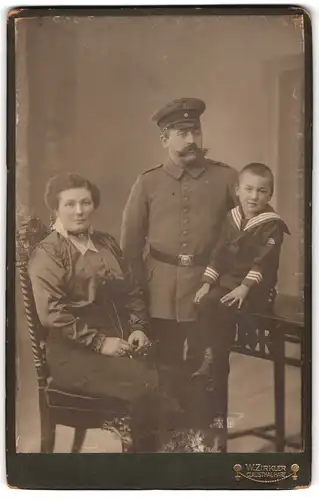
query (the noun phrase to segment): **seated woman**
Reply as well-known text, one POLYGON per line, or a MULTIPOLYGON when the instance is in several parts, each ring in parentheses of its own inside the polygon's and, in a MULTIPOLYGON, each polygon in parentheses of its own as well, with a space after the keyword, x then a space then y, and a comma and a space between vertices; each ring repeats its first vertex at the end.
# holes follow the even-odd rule
POLYGON ((135 284, 132 276, 122 257, 119 247, 113 237, 92 229, 91 222, 92 215, 99 204, 99 189, 78 174, 65 174, 52 178, 48 183, 45 195, 46 204, 56 217, 53 231, 35 247, 29 262, 29 271, 36 307, 41 323, 48 329, 47 348, 47 361, 53 381, 62 388, 97 397, 114 397, 128 403, 132 411, 133 427, 137 433, 138 451, 156 451, 158 445, 157 438, 161 405, 157 396, 158 382, 157 372, 141 360, 129 358, 133 349, 141 347, 148 342, 147 331, 147 317, 141 289, 135 284), (148 435, 142 439, 142 432, 148 435))

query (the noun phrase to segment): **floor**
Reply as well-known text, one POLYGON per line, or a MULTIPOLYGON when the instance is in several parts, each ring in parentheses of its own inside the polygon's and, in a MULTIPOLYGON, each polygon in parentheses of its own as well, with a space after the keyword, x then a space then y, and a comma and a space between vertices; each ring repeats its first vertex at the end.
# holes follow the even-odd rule
MULTIPOLYGON (((274 409, 273 392, 273 375, 271 362, 232 353, 231 359, 229 424, 230 432, 250 428, 257 425, 267 425, 273 422, 274 409)), ((39 448, 40 434, 39 415, 37 403, 37 387, 36 376, 32 358, 31 347, 20 297, 17 296, 17 348, 18 354, 17 365, 18 377, 17 400, 17 452, 27 453, 38 452, 39 448)), ((300 369, 295 367, 286 367, 286 436, 300 443, 301 384, 300 369)), ((89 429, 81 452, 88 453, 121 452, 121 446, 117 437, 107 431, 89 429)), ((228 441, 228 452, 275 452, 273 444, 255 437, 243 437, 228 441)), ((57 430, 55 452, 64 453, 70 452, 73 435, 72 429, 60 426, 57 430)), ((289 355, 299 357, 299 347, 295 345, 289 350, 289 355)))

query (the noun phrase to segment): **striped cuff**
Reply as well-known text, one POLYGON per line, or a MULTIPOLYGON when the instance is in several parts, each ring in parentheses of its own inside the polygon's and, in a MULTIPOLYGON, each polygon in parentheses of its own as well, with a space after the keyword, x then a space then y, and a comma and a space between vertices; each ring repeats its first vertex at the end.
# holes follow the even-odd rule
POLYGON ((104 334, 98 333, 95 336, 91 345, 92 350, 100 354, 104 343, 106 339, 106 337, 104 334))
POLYGON ((142 331, 146 334, 147 334, 148 326, 147 321, 142 319, 135 315, 136 314, 131 313, 130 315, 129 322, 129 333, 131 333, 134 331, 138 330, 142 331))
POLYGON ((204 277, 209 283, 217 281, 219 277, 219 274, 213 268, 209 267, 205 268, 204 277))
POLYGON ((260 283, 263 279, 263 277, 261 273, 260 272, 251 270, 246 276, 243 281, 242 283, 247 286, 249 287, 260 283))

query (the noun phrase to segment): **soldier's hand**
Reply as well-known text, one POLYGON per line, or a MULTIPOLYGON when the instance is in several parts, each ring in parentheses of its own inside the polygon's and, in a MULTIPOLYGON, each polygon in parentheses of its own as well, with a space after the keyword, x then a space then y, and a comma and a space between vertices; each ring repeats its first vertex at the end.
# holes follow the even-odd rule
POLYGON ((127 354, 131 351, 131 346, 124 340, 120 338, 114 337, 107 337, 104 342, 100 352, 105 355, 112 356, 123 356, 127 354))
POLYGON ((130 335, 128 339, 128 342, 130 346, 136 346, 137 349, 141 348, 143 346, 149 342, 149 340, 147 336, 143 331, 139 330, 134 330, 130 335))
POLYGON ((238 303, 238 308, 239 310, 242 306, 244 301, 249 291, 249 288, 245 285, 241 284, 230 292, 223 296, 220 300, 221 303, 226 305, 230 307, 238 303))
POLYGON ((204 283, 201 288, 197 291, 195 295, 194 302, 198 304, 200 301, 210 290, 211 285, 208 283, 204 283))

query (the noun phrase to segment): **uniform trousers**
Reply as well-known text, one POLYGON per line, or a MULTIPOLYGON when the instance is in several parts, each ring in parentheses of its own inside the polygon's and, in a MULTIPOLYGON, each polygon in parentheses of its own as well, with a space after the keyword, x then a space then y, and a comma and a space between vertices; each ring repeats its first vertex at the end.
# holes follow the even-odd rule
POLYGON ((178 322, 174 320, 159 319, 153 318, 150 324, 150 335, 152 339, 159 342, 156 355, 157 368, 160 376, 161 384, 168 389, 170 396, 174 398, 178 403, 184 415, 177 421, 175 421, 176 426, 187 427, 207 428, 211 412, 211 394, 206 391, 205 387, 200 380, 192 379, 191 375, 198 366, 202 356, 202 345, 199 341, 199 336, 198 325, 196 321, 184 322, 178 322), (186 339, 187 345, 184 344, 186 339))

